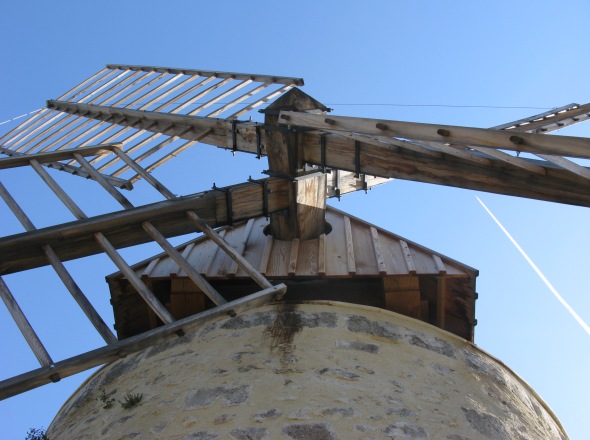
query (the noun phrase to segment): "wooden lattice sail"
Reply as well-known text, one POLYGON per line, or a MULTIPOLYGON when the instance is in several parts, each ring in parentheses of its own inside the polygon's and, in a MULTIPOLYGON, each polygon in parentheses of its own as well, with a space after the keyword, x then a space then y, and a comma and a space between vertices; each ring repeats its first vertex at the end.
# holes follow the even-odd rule
MULTIPOLYGON (((351 285, 358 279, 380 283, 380 304, 372 303, 429 322, 471 341, 473 337, 476 271, 368 224, 355 229, 359 221, 326 208, 326 200, 397 178, 590 207, 590 171, 583 162, 590 158, 590 139, 548 135, 552 131, 590 118, 590 105, 574 104, 490 129, 333 116, 323 104, 301 91, 302 79, 262 75, 139 66, 110 65, 55 100, 14 129, 0 137, 0 170, 27 167, 34 171, 74 217, 73 221, 37 229, 10 192, 0 183, 0 195, 26 231, 0 238, 0 276, 51 265, 106 343, 102 348, 57 362, 52 359, 27 320, 6 283, 0 279, 1 296, 41 364, 41 368, 0 382, 1 399, 183 335, 184 329, 280 298, 305 277, 327 284, 341 282, 351 285), (178 197, 149 172, 197 143, 269 158, 268 177, 224 187, 178 197), (99 253, 106 253, 121 272, 109 278, 121 341, 114 336, 62 263, 99 253), (95 180, 122 208, 89 217, 46 168, 51 168, 95 180), (155 241, 165 252, 144 265, 132 266, 121 257, 119 248, 155 241), (120 190, 132 190, 137 179, 145 179, 160 197, 135 207, 120 190), (235 241, 231 231, 245 232, 269 218, 266 234, 255 235, 257 242, 235 241), (203 295, 198 307, 185 293, 183 307, 171 299, 173 283, 203 295), (177 249, 167 239, 190 232, 202 232, 207 236, 177 249), (122 303, 130 299, 134 307, 143 307, 145 320, 134 327, 124 315, 131 309, 122 303), (189 249, 215 249, 206 271, 189 249), (248 111, 265 104, 264 121, 240 120, 248 111), (165 261, 176 268, 155 277, 158 261, 165 261), (316 266, 299 264, 308 252, 318 257, 316 266), (284 267, 273 266, 273 249, 279 253, 284 267), (217 258, 223 258, 225 270, 220 278, 217 258), (159 290, 161 281, 171 284, 167 293, 159 290), (223 283, 233 283, 232 294, 223 283), (341 269, 333 269, 339 256, 341 269)), ((348 300, 363 304, 363 296, 353 292, 348 300)))

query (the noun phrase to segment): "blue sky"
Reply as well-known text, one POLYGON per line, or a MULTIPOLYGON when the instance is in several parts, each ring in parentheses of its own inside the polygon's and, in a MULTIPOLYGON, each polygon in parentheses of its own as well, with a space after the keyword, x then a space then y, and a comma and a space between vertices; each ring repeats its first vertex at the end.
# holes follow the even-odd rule
MULTIPOLYGON (((585 81, 590 69, 588 54, 590 3, 575 0, 560 5, 547 1, 527 2, 413 1, 302 1, 294 3, 225 1, 221 4, 180 1, 106 1, 3 2, 0 8, 0 33, 2 53, 0 122, 37 109, 109 63, 140 64, 304 77, 304 91, 334 109, 335 114, 483 127, 489 127, 573 102, 590 103, 590 93, 585 81), (403 106, 399 104, 465 106, 473 107, 403 106)), ((509 365, 541 395, 558 416, 573 439, 587 437, 587 397, 589 393, 590 338, 557 301, 475 199, 477 194, 501 221, 566 300, 589 323, 590 299, 587 285, 590 209, 409 182, 395 181, 362 194, 348 195, 334 206, 479 269, 476 344, 509 365)), ((63 291, 47 287, 56 284, 51 270, 39 270, 32 274, 11 275, 5 278, 56 361, 99 345, 100 341, 63 291)), ((236 155, 198 145, 158 171, 158 176, 178 194, 194 193, 216 185, 239 183, 263 170, 266 164, 246 155, 236 155)), ((60 406, 86 376, 81 375, 0 402, 0 440, 24 438, 28 428, 47 426, 60 406)), ((113 322, 104 277, 116 270, 102 257, 91 257, 90 263, 72 262, 67 265, 109 324, 113 322)), ((0 377, 5 378, 37 367, 36 361, 3 309, 0 313, 0 331, 2 335, 0 377)), ((50 223, 54 216, 47 200, 24 183, 25 175, 5 173, 0 176, 39 226, 50 223)), ((136 261, 158 251, 155 247, 126 250, 129 261, 136 261)), ((590 122, 562 130, 562 134, 590 137, 590 122)), ((17 224, 2 211, 2 235, 21 232, 17 224)), ((14 125, 0 125, 0 134, 14 125)))

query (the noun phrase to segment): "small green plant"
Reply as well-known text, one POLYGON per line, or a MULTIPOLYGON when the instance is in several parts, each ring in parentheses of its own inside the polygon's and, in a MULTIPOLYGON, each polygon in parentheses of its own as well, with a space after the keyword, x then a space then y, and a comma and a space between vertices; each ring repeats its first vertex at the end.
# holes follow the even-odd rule
POLYGON ((123 402, 119 401, 119 402, 124 409, 128 410, 138 405, 141 401, 143 397, 143 394, 127 394, 125 397, 123 402))
POLYGON ((28 430, 26 439, 24 440, 49 440, 43 428, 39 429, 32 428, 28 430))
POLYGON ((101 394, 98 398, 103 404, 103 409, 108 409, 112 408, 113 404, 114 404, 115 400, 114 398, 109 398, 106 394, 105 390, 103 389, 102 388, 101 393, 101 394))

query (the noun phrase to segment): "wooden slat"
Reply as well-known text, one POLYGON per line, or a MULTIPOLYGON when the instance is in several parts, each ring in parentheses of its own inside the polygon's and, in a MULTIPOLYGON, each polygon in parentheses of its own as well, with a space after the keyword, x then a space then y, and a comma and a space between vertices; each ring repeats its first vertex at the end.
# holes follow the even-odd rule
POLYGON ((260 265, 260 267, 259 272, 264 275, 267 273, 269 261, 273 244, 273 238, 271 235, 267 235, 269 236, 266 236, 265 244, 260 265))
POLYGON ((445 265, 441 258, 437 255, 433 254, 432 256, 437 270, 440 275, 444 275, 448 272, 445 265))
MULTIPOLYGON (((231 121, 220 119, 155 112, 147 112, 136 110, 66 102, 49 100, 48 106, 59 111, 76 114, 81 114, 88 118, 100 121, 115 117, 119 117, 117 124, 151 132, 173 136, 189 128, 193 128, 180 137, 189 140, 193 140, 206 129, 213 129, 212 135, 206 137, 202 142, 224 148, 226 144, 226 125, 231 126, 231 121)), ((256 142, 240 145, 239 151, 244 151, 256 154, 256 142)), ((124 138, 123 143, 128 144, 129 140, 124 138)), ((253 135, 255 140, 255 128, 252 127, 253 135)))
MULTIPOLYGON (((252 230, 255 219, 250 219, 248 221, 243 229, 242 234, 236 247, 236 251, 239 255, 243 256, 250 234, 252 230)), ((237 261, 233 261, 232 265, 226 274, 235 276, 238 270, 239 266, 237 261)))
MULTIPOLYGON (((183 250, 181 254, 182 258, 187 259, 188 261, 189 256, 193 249, 195 245, 194 241, 193 243, 189 243, 183 250)), ((186 273, 181 269, 178 274, 180 276, 186 276, 186 273)))
POLYGON ((175 199, 176 197, 173 193, 154 177, 143 168, 135 161, 131 159, 128 155, 119 148, 114 148, 113 151, 125 164, 131 168, 138 174, 143 178, 165 197, 168 199, 175 199))
POLYGON ((271 286, 271 283, 244 258, 244 257, 225 241, 221 235, 216 233, 208 224, 193 211, 187 211, 186 215, 191 222, 211 240, 217 244, 228 256, 238 264, 240 268, 246 272, 260 287, 267 288, 271 286))
POLYGON ((386 274, 386 268, 383 255, 381 244, 379 238, 378 232, 375 227, 371 226, 370 231, 376 260, 379 273, 382 275, 386 274))
MULTIPOLYGON (((214 260, 215 260, 220 249, 217 245, 214 249, 208 260, 203 267, 202 266, 201 272, 203 276, 213 276, 214 274, 209 273, 213 264, 214 260)), ((228 230, 224 229, 220 231, 218 235, 222 238, 224 237, 227 231, 228 230)))
POLYGON ((150 261, 150 262, 145 269, 141 274, 141 278, 145 281, 150 276, 154 269, 160 261, 160 258, 156 258, 150 261))
POLYGON ((289 91, 294 85, 285 85, 280 88, 258 99, 247 106, 231 114, 226 118, 231 120, 236 118, 263 104, 285 92, 289 91))
POLYGON ((344 216, 344 226, 345 240, 347 252, 347 263, 348 273, 352 275, 356 273, 356 265, 353 242, 351 224, 349 216, 344 216))
MULTIPOLYGON (((86 171, 79 167, 74 167, 70 165, 65 164, 61 162, 49 162, 44 164, 46 167, 55 169, 77 175, 81 177, 90 178, 90 175, 86 171)), ((133 187, 129 181, 109 176, 105 176, 109 182, 115 186, 125 189, 131 190, 133 187)), ((0 147, 0 153, 4 154, 10 157, 32 157, 35 155, 26 155, 22 153, 13 152, 13 151, 6 148, 0 147)), ((0 159, 1 161, 5 159, 0 159)))
POLYGON ((583 158, 590 158, 590 139, 567 136, 546 136, 538 134, 524 133, 519 133, 520 142, 516 139, 510 140, 514 135, 507 131, 445 125, 426 124, 420 123, 335 116, 325 117, 325 116, 299 112, 282 112, 280 116, 282 122, 297 126, 311 127, 316 129, 335 130, 381 136, 385 135, 400 138, 465 145, 472 145, 490 148, 497 148, 520 152, 524 152, 559 155, 583 158))
POLYGON ((217 305, 221 305, 227 302, 191 265, 166 239, 150 222, 144 222, 143 225, 144 230, 150 235, 179 266, 186 272, 188 276, 200 289, 204 293, 217 305))
POLYGON ((75 151, 73 155, 76 160, 91 176, 95 180, 111 195, 126 209, 132 209, 133 207, 130 201, 119 192, 106 178, 90 165, 86 159, 75 151))
POLYGON ((287 272, 289 276, 294 276, 297 271, 297 262, 299 250, 299 239, 293 239, 291 242, 291 246, 288 263, 287 272))
MULTIPOLYGON (((195 115, 199 112, 204 110, 204 109, 208 108, 226 97, 232 94, 236 91, 239 90, 252 82, 253 80, 249 79, 241 82, 235 85, 228 90, 222 93, 203 104, 192 110, 187 114, 191 115, 195 115)), ((219 113, 215 111, 205 116, 209 116, 212 117, 219 113)))
MULTIPOLYGON (((26 120, 21 124, 10 131, 4 135, 0 137, 0 142, 2 142, 6 139, 12 138, 19 132, 24 133, 24 129, 28 126, 33 124, 37 122, 37 119, 44 118, 48 112, 48 108, 43 108, 42 110, 36 113, 26 120)), ((105 67, 98 72, 74 87, 59 97, 57 98, 60 100, 66 99, 70 95, 74 93, 79 89, 86 86, 96 83, 100 78, 102 76, 109 72, 105 67)))
POLYGON ((578 105, 580 104, 571 104, 550 111, 527 118, 493 127, 492 128, 497 130, 518 131, 537 133, 546 133, 563 128, 570 125, 587 120, 590 116, 590 104, 578 105))
POLYGON ((536 154, 541 158, 558 166, 565 169, 586 179, 590 179, 590 171, 589 169, 578 164, 561 156, 550 155, 542 154, 536 154))
POLYGON ((114 343, 118 340, 84 294, 53 250, 50 246, 44 245, 43 249, 50 263, 65 286, 89 320, 108 345, 114 343))
POLYGON ((0 276, 0 296, 19 329, 41 365, 47 367, 53 365, 53 361, 27 319, 7 286, 0 276))
POLYGON ((413 275, 417 274, 416 273, 416 269, 411 252, 406 241, 405 243, 405 241, 401 239, 399 241, 402 251, 408 272, 413 275))
POLYGON ((137 275, 133 269, 128 265, 102 233, 97 233, 93 235, 97 241, 105 252, 113 262, 125 276, 130 283, 149 306, 166 325, 174 321, 174 319, 170 313, 147 287, 137 275))
POLYGON ((82 156, 91 156, 109 154, 119 144, 106 144, 81 148, 74 150, 63 150, 46 153, 42 153, 29 155, 15 155, 11 157, 0 159, 0 169, 5 169, 26 166, 28 166, 31 159, 34 159, 41 163, 55 162, 72 158, 74 153, 76 153, 82 156))
POLYGON ((57 374, 63 378, 115 360, 150 347, 176 338, 179 331, 193 331, 200 326, 230 313, 239 313, 267 303, 273 299, 281 299, 287 288, 283 283, 256 293, 194 315, 157 328, 104 347, 55 363, 51 368, 47 367, 31 371, 0 382, 0 399, 5 399, 51 382, 51 376, 57 374))

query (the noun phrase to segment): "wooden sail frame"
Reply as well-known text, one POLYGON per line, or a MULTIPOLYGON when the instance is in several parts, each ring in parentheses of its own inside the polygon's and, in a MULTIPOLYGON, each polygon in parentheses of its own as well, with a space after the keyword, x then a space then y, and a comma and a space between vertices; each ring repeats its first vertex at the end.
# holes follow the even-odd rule
MULTIPOLYGON (((203 136, 208 134, 207 130, 191 132, 189 141, 182 139, 190 130, 176 130, 174 125, 168 124, 167 129, 149 130, 150 126, 141 124, 147 112, 163 112, 177 115, 214 117, 221 116, 228 120, 233 120, 280 95, 295 86, 303 85, 303 79, 297 78, 241 73, 111 64, 58 98, 57 103, 100 105, 104 107, 135 110, 134 116, 121 118, 113 115, 100 119, 90 119, 86 113, 71 114, 60 110, 58 106, 51 104, 33 115, 17 127, 0 138, 0 153, 12 155, 35 154, 79 147, 85 145, 123 143, 125 153, 133 156, 134 161, 151 171, 196 143, 203 136)), ((92 164, 114 184, 124 188, 141 177, 116 157, 96 156, 92 164)), ((87 175, 71 161, 58 169, 75 174, 87 175)))
MULTIPOLYGON (((395 177, 590 207, 590 169, 577 162, 590 157, 590 139, 543 134, 590 118, 590 105, 575 104, 489 129, 322 115, 328 109, 295 88, 304 82, 298 78, 142 66, 108 65, 0 138, 0 153, 10 157, 0 160, 0 169, 30 166, 77 219, 72 223, 37 229, 3 185, 0 194, 27 232, 0 239, 0 275, 50 264, 105 341, 106 347, 54 363, 25 317, 10 289, 0 278, 0 294, 39 361, 40 369, 0 382, 1 399, 53 381, 182 334, 183 328, 226 313, 231 314, 285 294, 285 285, 274 286, 222 238, 211 228, 263 215, 278 219, 287 235, 299 244, 301 229, 309 229, 311 237, 322 233, 325 198, 367 188, 395 177), (117 342, 61 262, 100 252, 107 254, 164 325, 158 329, 117 342), (269 157, 269 178, 178 198, 149 172, 197 142, 269 157), (118 252, 119 248, 155 240, 217 307, 177 322, 118 252), (194 230, 202 231, 263 289, 257 293, 228 304, 166 239, 194 230), (44 168, 54 168, 96 180, 124 209, 89 219, 44 168), (142 177, 167 200, 135 208, 118 189, 132 189, 132 183, 142 177), (291 95, 278 105, 268 107, 264 124, 236 118, 290 90, 291 95), (318 211, 309 216, 301 206, 313 206, 318 211), (521 151, 536 155, 539 160, 518 156, 521 151), (289 108, 309 99, 311 106, 289 108), (297 202, 301 196, 309 197, 305 204, 297 202)), ((377 229, 370 230, 378 263, 381 253, 377 229)), ((289 261, 294 275, 298 246, 292 246, 289 261)), ((445 298, 440 298, 438 316, 443 328, 445 298)), ((442 279, 445 265, 435 259, 442 279)), ((355 271, 352 256, 348 263, 351 277, 355 271)), ((410 273, 412 262, 409 257, 406 262, 410 273)))
MULTIPOLYGON (((54 362, 26 317, 6 283, 0 278, 0 296, 41 365, 41 368, 0 382, 0 400, 44 384, 58 381, 62 378, 160 342, 174 333, 179 336, 185 334, 182 326, 202 322, 225 313, 235 317, 237 308, 242 310, 283 295, 287 289, 284 283, 274 286, 209 226, 195 211, 195 207, 184 206, 183 213, 193 230, 202 232, 219 246, 243 270, 263 289, 236 302, 228 303, 188 262, 167 240, 164 234, 154 224, 153 210, 148 209, 149 216, 140 220, 139 225, 149 239, 159 244, 168 256, 183 268, 190 278, 210 299, 216 306, 213 310, 205 311, 185 320, 177 321, 155 295, 117 251, 122 243, 113 243, 101 227, 82 233, 99 247, 126 276, 135 290, 163 323, 163 327, 143 335, 136 341, 119 342, 104 322, 62 263, 63 257, 45 237, 33 247, 41 251, 45 266, 49 262, 89 320, 107 343, 105 347, 58 362, 54 362)), ((0 169, 30 166, 78 220, 75 229, 90 220, 60 185, 50 175, 41 164, 72 160, 83 169, 127 210, 134 211, 134 207, 118 189, 85 158, 112 153, 144 179, 169 201, 179 201, 175 195, 120 149, 121 144, 109 144, 75 149, 16 156, 0 160, 0 169)), ((27 232, 16 237, 17 246, 39 232, 20 206, 5 187, 0 182, 0 196, 21 223, 27 232)), ((3 253, 3 263, 10 262, 12 257, 3 253)), ((58 241, 63 241, 63 235, 59 234, 58 241)), ((114 227, 120 231, 120 223, 114 227)))

